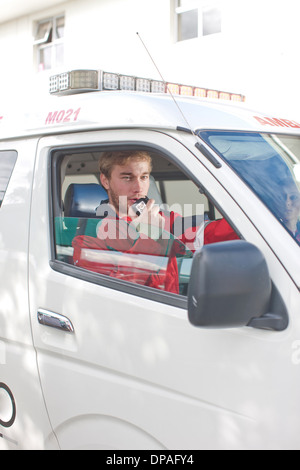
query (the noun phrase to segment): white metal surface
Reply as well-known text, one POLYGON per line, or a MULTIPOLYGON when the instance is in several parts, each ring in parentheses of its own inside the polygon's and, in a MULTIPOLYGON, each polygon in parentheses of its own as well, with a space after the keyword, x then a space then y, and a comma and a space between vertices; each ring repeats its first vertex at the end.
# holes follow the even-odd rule
POLYGON ((192 97, 172 97, 168 95, 158 95, 142 93, 117 91, 107 91, 60 97, 48 97, 45 103, 39 104, 31 103, 24 112, 18 107, 14 109, 13 104, 8 110, 0 109, 0 140, 10 137, 58 133, 72 131, 115 128, 156 128, 175 129, 179 126, 193 129, 223 129, 267 132, 300 133, 300 124, 281 116, 269 116, 247 109, 244 104, 233 104, 216 100, 200 99, 192 97))
MULTIPOLYGON (((0 270, 1 274, 0 293, 1 300, 0 305, 0 382, 8 385, 16 407, 16 418, 12 426, 6 427, 0 425, 0 449, 26 449, 30 448, 43 449, 48 436, 51 436, 51 429, 45 406, 36 363, 36 353, 32 343, 32 336, 29 312, 28 285, 28 256, 30 206, 33 169, 33 157, 36 149, 37 139, 24 141, 19 145, 13 145, 19 154, 0 213, 0 270)), ((0 387, 0 420, 8 421, 12 413, 10 400, 6 406, 0 387)), ((1 150, 11 149, 11 143, 1 143, 1 150)))

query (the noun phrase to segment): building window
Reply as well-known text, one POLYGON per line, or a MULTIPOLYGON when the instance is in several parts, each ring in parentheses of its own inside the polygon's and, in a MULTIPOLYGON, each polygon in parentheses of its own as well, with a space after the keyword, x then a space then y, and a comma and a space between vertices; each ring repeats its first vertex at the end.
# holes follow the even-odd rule
POLYGON ((210 4, 203 6, 202 15, 202 32, 203 36, 219 33, 221 32, 221 22, 222 18, 221 15, 221 11, 217 4, 213 4, 209 5, 210 4))
POLYGON ((218 33, 220 33, 222 20, 221 10, 219 5, 219 1, 215 0, 176 0, 175 8, 177 31, 177 41, 182 41, 218 33))
POLYGON ((38 71, 50 70, 51 69, 62 66, 64 62, 64 39, 65 19, 64 15, 62 15, 40 21, 36 26, 36 31, 34 44, 37 50, 37 61, 38 71))

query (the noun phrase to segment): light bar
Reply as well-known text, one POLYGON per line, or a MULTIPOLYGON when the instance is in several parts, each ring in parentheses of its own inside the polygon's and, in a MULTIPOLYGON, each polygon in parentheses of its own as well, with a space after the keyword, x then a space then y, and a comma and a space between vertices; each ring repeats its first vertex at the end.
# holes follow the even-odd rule
POLYGON ((209 91, 203 88, 198 88, 197 86, 194 90, 194 96, 202 98, 206 98, 207 96, 207 91, 209 91))
POLYGON ((167 83, 166 86, 167 90, 169 93, 179 95, 180 93, 180 85, 175 83, 167 83))
POLYGON ((189 96, 193 96, 193 87, 189 86, 182 85, 180 89, 180 94, 182 95, 189 96))
POLYGON ((117 74, 111 73, 103 73, 102 82, 102 88, 105 90, 118 90, 119 88, 119 77, 117 74))
POLYGON ((135 92, 152 93, 169 93, 176 95, 232 101, 239 102, 245 101, 244 95, 210 89, 168 82, 160 81, 138 77, 94 70, 75 70, 50 77, 50 94, 56 95, 71 94, 94 91, 112 91, 123 90, 135 92))
POLYGON ((99 90, 98 71, 94 70, 76 70, 64 73, 54 76, 50 77, 50 94, 56 94, 79 93, 87 91, 94 91, 99 90))
POLYGON ((166 86, 164 82, 160 81, 151 81, 151 92, 154 93, 165 93, 166 91, 166 86))
POLYGON ((120 90, 135 91, 135 77, 131 76, 120 75, 120 90))
POLYGON ((151 92, 151 81, 147 79, 137 78, 136 81, 136 91, 145 92, 151 92))

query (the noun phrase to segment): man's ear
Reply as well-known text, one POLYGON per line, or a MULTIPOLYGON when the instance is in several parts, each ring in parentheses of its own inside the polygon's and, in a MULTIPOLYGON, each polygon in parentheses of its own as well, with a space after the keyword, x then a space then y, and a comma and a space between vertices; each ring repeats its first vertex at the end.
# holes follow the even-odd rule
POLYGON ((103 187, 107 190, 109 189, 109 181, 107 177, 103 174, 101 172, 100 177, 100 181, 103 187))

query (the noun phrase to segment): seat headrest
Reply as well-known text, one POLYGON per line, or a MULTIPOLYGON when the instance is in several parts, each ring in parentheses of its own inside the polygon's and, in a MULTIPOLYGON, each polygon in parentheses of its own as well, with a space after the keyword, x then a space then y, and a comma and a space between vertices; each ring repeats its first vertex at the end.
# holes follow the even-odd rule
POLYGON ((100 185, 95 183, 85 184, 77 184, 71 183, 66 192, 64 202, 64 215, 67 217, 84 217, 91 218, 96 217, 96 208, 100 205, 101 201, 108 199, 107 191, 100 185))

